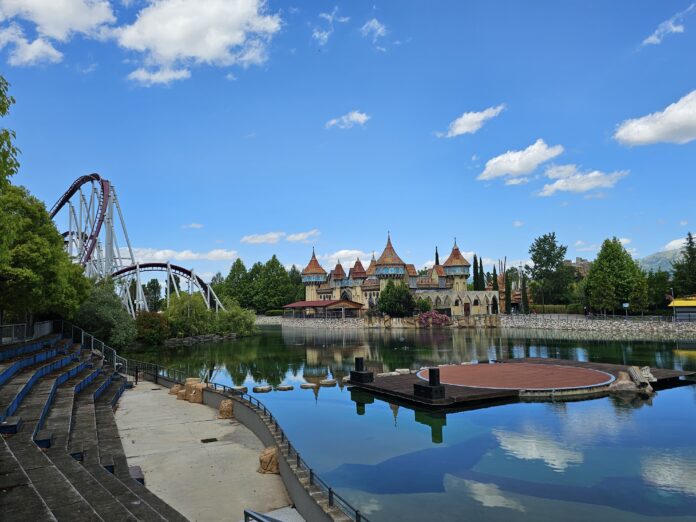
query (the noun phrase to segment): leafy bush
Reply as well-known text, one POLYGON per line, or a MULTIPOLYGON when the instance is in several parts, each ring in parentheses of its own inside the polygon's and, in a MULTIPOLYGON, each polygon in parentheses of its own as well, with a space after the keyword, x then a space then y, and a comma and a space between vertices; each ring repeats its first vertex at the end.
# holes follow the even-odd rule
POLYGON ((267 310, 265 313, 265 315, 270 317, 281 316, 283 315, 283 310, 273 309, 275 310, 267 310))
POLYGON ((255 316, 253 312, 242 308, 235 302, 231 300, 224 302, 225 310, 219 310, 216 315, 213 311, 214 317, 213 327, 216 334, 225 334, 233 332, 240 336, 252 335, 255 331, 255 316))
POLYGON ((115 349, 122 349, 134 341, 137 335, 135 322, 125 309, 115 292, 113 282, 108 279, 94 285, 91 292, 87 298, 81 305, 76 315, 76 323, 85 330, 115 349))
POLYGON ((419 297, 416 301, 416 308, 419 312, 423 313, 427 312, 431 310, 431 304, 429 300, 422 298, 419 297))
POLYGON ((138 339, 149 345, 161 345, 169 337, 170 333, 169 323, 164 315, 156 312, 139 312, 136 318, 136 326, 138 339))
POLYGON ((164 314, 168 322, 173 336, 178 337, 187 337, 205 334, 213 332, 213 315, 208 309, 203 298, 200 294, 187 294, 183 293, 178 296, 171 296, 169 305, 164 314))
POLYGON ((445 326, 450 323, 450 318, 446 315, 438 312, 434 310, 419 314, 417 318, 418 322, 421 327, 426 327, 431 326, 436 327, 445 326))

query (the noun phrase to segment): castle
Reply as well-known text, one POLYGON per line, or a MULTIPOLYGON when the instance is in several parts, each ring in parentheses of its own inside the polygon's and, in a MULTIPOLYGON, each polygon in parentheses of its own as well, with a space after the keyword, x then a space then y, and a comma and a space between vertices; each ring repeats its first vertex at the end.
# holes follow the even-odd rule
POLYGON ((455 241, 449 257, 442 265, 437 258, 434 266, 420 275, 413 264, 407 264, 397 254, 388 235, 386 246, 377 260, 373 255, 367 270, 358 258, 347 274, 339 261, 328 274, 318 261, 314 252, 308 264, 302 272, 302 280, 305 287, 305 300, 285 307, 294 310, 302 310, 301 315, 329 315, 330 308, 339 309, 344 317, 347 309, 354 315, 360 315, 369 308, 378 304, 380 294, 390 280, 407 286, 416 299, 421 298, 429 301, 432 309, 453 317, 497 314, 499 309, 499 292, 491 289, 483 291, 470 291, 467 286, 470 264, 461 253, 455 241))

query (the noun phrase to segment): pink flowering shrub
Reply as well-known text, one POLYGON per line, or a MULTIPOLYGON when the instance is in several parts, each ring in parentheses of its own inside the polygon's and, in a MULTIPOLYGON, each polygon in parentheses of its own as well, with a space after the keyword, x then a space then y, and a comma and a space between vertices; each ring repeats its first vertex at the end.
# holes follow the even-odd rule
POLYGON ((449 325, 451 319, 446 315, 433 310, 427 312, 419 314, 417 318, 418 322, 421 327, 427 327, 431 326, 436 327, 449 325))

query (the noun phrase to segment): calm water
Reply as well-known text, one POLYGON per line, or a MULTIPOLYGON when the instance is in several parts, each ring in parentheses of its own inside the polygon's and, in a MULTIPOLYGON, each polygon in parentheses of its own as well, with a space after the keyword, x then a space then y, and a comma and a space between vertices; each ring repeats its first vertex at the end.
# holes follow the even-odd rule
POLYGON ((299 390, 300 382, 317 382, 330 374, 339 379, 349 371, 356 356, 364 356, 368 367, 376 371, 469 361, 534 356, 643 365, 680 369, 696 369, 696 345, 619 341, 592 341, 567 338, 561 332, 540 337, 536 333, 448 331, 423 332, 333 331, 268 328, 257 336, 229 343, 170 349, 131 349, 129 356, 188 371, 191 376, 212 372, 214 382, 226 384, 283 383, 296 384, 295 391, 260 394, 259 398, 272 410, 299 451, 318 473, 372 520, 581 521, 696 521, 696 385, 661 391, 649 402, 611 398, 569 403, 520 403, 444 415, 417 411, 341 387, 299 390))

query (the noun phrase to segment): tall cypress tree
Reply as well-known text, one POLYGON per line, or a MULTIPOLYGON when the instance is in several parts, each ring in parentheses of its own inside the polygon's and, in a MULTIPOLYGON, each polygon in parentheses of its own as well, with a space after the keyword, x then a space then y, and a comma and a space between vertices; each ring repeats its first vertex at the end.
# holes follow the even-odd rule
POLYGON ((436 245, 435 256, 435 264, 436 266, 440 264, 439 257, 438 249, 436 245))
POLYGON ((495 265, 494 265, 493 269, 492 278, 493 279, 492 283, 493 287, 493 291, 499 291, 499 286, 497 273, 495 265))
POLYGON ((476 254, 474 254, 473 259, 473 266, 474 270, 473 279, 473 287, 475 291, 478 290, 479 283, 478 266, 478 259, 476 254))
POLYGON ((508 315, 511 310, 511 295, 512 293, 511 282, 508 271, 506 271, 504 279, 505 281, 505 310, 508 315))
POLYGON ((482 258, 479 258, 479 290, 481 291, 485 290, 486 282, 485 274, 483 269, 482 262, 482 258))
POLYGON ((526 276, 523 271, 520 275, 522 279, 521 280, 521 295, 522 313, 526 314, 530 312, 529 307, 529 301, 528 296, 526 278, 526 276))

